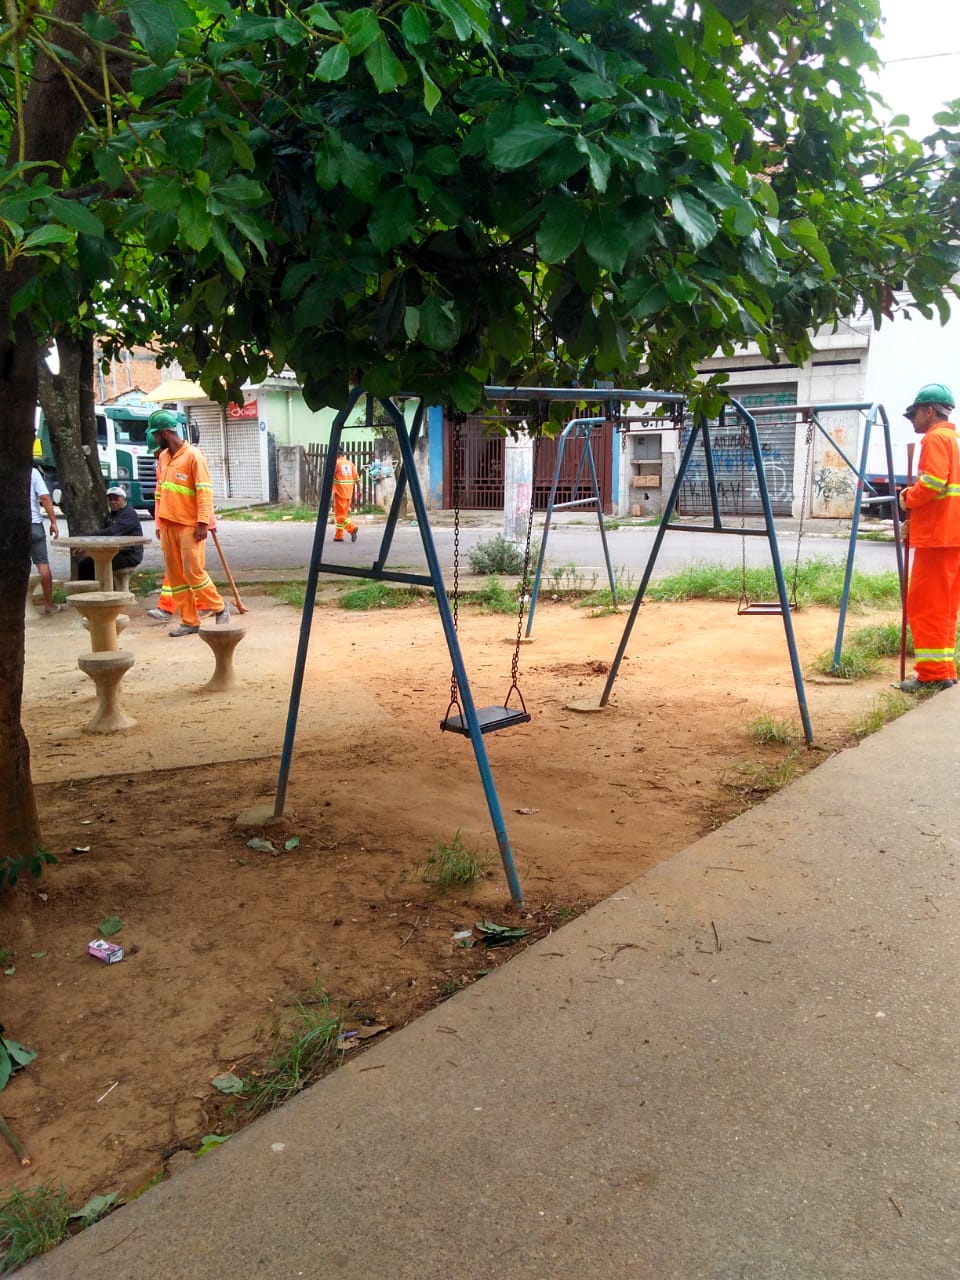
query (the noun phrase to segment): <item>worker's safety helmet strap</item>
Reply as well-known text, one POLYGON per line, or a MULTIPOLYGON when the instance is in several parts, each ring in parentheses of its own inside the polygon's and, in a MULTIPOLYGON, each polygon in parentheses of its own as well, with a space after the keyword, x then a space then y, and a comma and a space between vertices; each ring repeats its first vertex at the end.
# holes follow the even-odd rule
POLYGON ((913 401, 905 411, 904 416, 911 420, 918 408, 926 405, 934 408, 945 416, 956 406, 953 394, 945 384, 939 383, 929 383, 920 388, 913 401))

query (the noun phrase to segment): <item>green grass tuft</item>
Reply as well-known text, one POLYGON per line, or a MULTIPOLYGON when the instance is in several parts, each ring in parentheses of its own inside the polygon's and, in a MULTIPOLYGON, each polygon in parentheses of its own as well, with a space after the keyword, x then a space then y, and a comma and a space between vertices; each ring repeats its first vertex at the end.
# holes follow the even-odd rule
POLYGON ((248 1111, 255 1117, 279 1106, 301 1090, 328 1067, 338 1062, 342 1056, 338 1042, 343 1026, 342 1017, 331 1009, 327 995, 321 989, 309 1004, 294 1002, 291 1012, 274 1027, 272 1050, 265 1066, 243 1082, 248 1111))
POLYGON ((768 714, 764 714, 746 726, 748 733, 752 740, 758 744, 767 744, 788 745, 797 741, 799 735, 796 726, 793 722, 777 718, 768 714))
MULTIPOLYGON (((649 584, 646 595, 652 601, 674 602, 697 599, 738 601, 744 586, 742 569, 701 563, 649 584)), ((795 587, 798 607, 839 607, 842 594, 845 566, 841 563, 813 560, 800 566, 795 587)), ((871 575, 855 572, 852 577, 849 604, 854 609, 891 609, 900 607, 899 577, 893 572, 871 575)), ((777 599, 776 579, 772 567, 748 569, 746 575, 746 594, 751 601, 777 599)), ((788 595, 792 595, 793 573, 785 572, 788 595)))
POLYGON ((446 845, 436 842, 428 854, 421 872, 421 879, 441 892, 456 886, 462 887, 476 884, 486 878, 489 859, 482 858, 466 846, 458 829, 450 845, 446 845))
POLYGON ((0 1274, 8 1275, 29 1260, 57 1245, 65 1234, 71 1211, 65 1188, 54 1189, 51 1185, 42 1185, 22 1191, 16 1190, 0 1205, 0 1274))
POLYGON ((911 704, 903 694, 892 691, 886 691, 879 695, 872 706, 852 725, 851 732, 858 738, 863 738, 877 731, 887 723, 897 718, 908 710, 911 704))

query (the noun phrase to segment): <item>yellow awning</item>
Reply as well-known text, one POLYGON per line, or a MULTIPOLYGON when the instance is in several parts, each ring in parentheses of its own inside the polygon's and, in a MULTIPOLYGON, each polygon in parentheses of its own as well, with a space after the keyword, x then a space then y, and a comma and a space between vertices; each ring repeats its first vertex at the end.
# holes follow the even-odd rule
POLYGON ((204 400, 208 398, 206 393, 198 383, 185 379, 172 379, 163 382, 153 391, 144 396, 145 401, 153 403, 163 403, 196 400, 204 400))

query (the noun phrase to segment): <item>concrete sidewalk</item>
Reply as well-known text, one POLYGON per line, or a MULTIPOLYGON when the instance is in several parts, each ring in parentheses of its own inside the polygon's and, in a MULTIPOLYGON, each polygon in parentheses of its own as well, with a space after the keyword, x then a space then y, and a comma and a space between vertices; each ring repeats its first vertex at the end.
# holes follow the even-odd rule
POLYGON ((960 1275, 960 1109, 957 1043, 960 962, 959 689, 937 696, 677 856, 370 1051, 135 1202, 20 1272, 31 1280, 243 1280, 247 1277, 549 1280, 952 1280, 960 1275))

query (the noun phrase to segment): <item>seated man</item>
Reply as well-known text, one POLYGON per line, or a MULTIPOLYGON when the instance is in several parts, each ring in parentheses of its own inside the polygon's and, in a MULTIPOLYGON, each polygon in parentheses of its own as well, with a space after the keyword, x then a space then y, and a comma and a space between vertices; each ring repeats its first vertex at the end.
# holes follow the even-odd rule
MULTIPOLYGON (((109 514, 106 524, 89 536, 142 536, 143 532, 140 521, 134 509, 127 504, 126 492, 121 486, 115 485, 107 488, 107 499, 109 506, 109 514)), ((131 546, 120 550, 113 559, 112 563, 114 571, 134 567, 142 562, 143 546, 131 546)), ((77 576, 79 580, 93 581, 95 577, 95 564, 91 556, 74 551, 74 556, 78 556, 77 576)))

